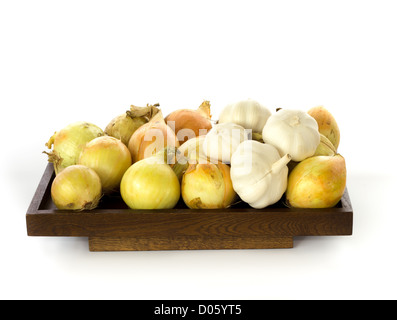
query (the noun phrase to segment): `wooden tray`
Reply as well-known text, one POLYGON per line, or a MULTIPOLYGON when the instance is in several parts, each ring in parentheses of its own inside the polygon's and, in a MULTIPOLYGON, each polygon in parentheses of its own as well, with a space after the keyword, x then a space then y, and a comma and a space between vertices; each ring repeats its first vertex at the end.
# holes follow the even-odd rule
POLYGON ((90 251, 165 250, 200 249, 249 249, 272 248, 293 248, 293 236, 352 235, 353 213, 347 189, 337 207, 326 209, 292 209, 285 206, 282 199, 276 204, 261 210, 253 209, 243 202, 227 209, 214 209, 198 210, 188 209, 181 200, 174 209, 160 210, 132 210, 127 207, 119 195, 102 197, 99 207, 90 211, 75 212, 58 210, 52 202, 50 193, 51 185, 55 175, 52 164, 48 164, 37 189, 26 215, 28 236, 61 236, 88 237, 90 251))

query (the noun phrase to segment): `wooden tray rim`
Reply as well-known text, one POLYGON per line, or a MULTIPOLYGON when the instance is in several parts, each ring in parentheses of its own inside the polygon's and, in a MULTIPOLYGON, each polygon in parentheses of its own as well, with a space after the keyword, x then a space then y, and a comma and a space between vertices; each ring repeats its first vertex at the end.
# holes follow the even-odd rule
MULTIPOLYGON (((77 212, 73 211, 40 209, 44 196, 49 193, 50 183, 54 175, 53 165, 49 163, 45 170, 26 214, 27 231, 29 236, 126 236, 130 237, 151 236, 150 229, 153 225, 160 228, 160 235, 169 236, 175 234, 197 236, 197 231, 192 229, 191 225, 201 220, 208 220, 210 224, 216 224, 224 231, 236 236, 247 235, 251 236, 268 235, 274 236, 283 235, 293 236, 302 235, 351 235, 353 224, 353 211, 347 188, 341 200, 341 206, 327 209, 302 209, 282 207, 258 209, 250 208, 208 209, 174 209, 152 210, 112 209, 97 209, 77 212), (221 225, 227 225, 229 217, 234 223, 250 221, 256 221, 260 224, 262 229, 254 229, 242 232, 239 227, 225 226, 223 230, 221 225), (189 231, 177 229, 178 222, 182 225, 182 229, 189 226, 189 231), (282 227, 275 225, 277 219, 285 222, 282 227), (321 223, 325 231, 318 231, 316 225, 321 223), (160 223, 169 223, 170 229, 165 226, 160 226, 160 223), (39 224, 39 228, 34 229, 33 224, 39 224), (62 223, 67 224, 62 231, 62 223), (303 217, 307 221, 301 221, 303 217), (96 229, 96 224, 100 226, 96 229)), ((216 232, 206 230, 203 234, 214 236, 216 232)))

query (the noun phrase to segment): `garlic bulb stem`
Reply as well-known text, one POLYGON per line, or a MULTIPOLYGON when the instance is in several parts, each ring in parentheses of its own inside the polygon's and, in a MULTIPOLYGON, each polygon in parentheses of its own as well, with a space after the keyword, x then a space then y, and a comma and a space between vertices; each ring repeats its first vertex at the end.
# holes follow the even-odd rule
POLYGON ((300 120, 299 116, 295 115, 297 116, 294 116, 290 119, 289 124, 291 127, 295 127, 299 125, 300 125, 300 120))
POLYGON ((272 167, 271 172, 275 173, 273 174, 278 174, 291 160, 291 156, 288 154, 286 154, 273 164, 272 167))
POLYGON ((279 174, 282 169, 290 162, 291 158, 292 157, 288 154, 286 154, 272 165, 270 170, 262 177, 256 183, 260 182, 264 179, 269 175, 272 174, 276 175, 279 174))

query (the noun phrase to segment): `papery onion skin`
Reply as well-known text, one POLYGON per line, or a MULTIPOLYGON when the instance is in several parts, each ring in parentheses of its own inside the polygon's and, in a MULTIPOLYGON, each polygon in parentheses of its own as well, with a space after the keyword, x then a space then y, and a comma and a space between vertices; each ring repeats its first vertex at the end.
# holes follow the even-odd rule
POLYGON ((58 173, 68 166, 77 164, 80 154, 86 143, 96 138, 104 135, 103 129, 91 123, 81 121, 70 124, 53 135, 46 144, 49 149, 53 148, 51 153, 44 152, 49 156, 49 162, 53 162, 56 174, 58 173))
POLYGON ((174 132, 165 122, 161 112, 159 112, 147 123, 137 129, 131 137, 128 146, 129 151, 130 151, 133 163, 152 156, 167 147, 179 147, 179 143, 174 132))
POLYGON ((328 156, 332 156, 336 154, 337 152, 334 145, 332 143, 327 137, 320 133, 320 142, 313 156, 321 156, 319 155, 328 156))
POLYGON ((159 104, 149 105, 149 104, 145 107, 140 107, 131 105, 130 109, 123 114, 116 117, 108 124, 105 130, 106 134, 121 140, 127 147, 130 139, 133 133, 141 126, 148 122, 153 116, 159 112, 159 104))
POLYGON ((143 125, 148 122, 145 118, 137 118, 133 119, 126 113, 113 119, 108 125, 105 130, 105 133, 110 136, 114 137, 121 140, 128 147, 128 143, 132 135, 137 129, 143 125))
POLYGON ((120 193, 125 203, 132 209, 171 209, 176 205, 180 197, 180 184, 177 176, 168 164, 164 163, 160 164, 155 161, 153 162, 148 159, 144 159, 135 163, 127 170, 122 179, 120 186, 120 193))
POLYGON ((71 165, 58 174, 53 181, 51 188, 51 196, 54 203, 59 210, 91 210, 97 207, 102 194, 101 181, 99 177, 95 171, 85 166, 79 165, 71 165))
POLYGON ((180 144, 181 145, 188 140, 201 135, 205 135, 212 127, 210 109, 210 105, 209 101, 204 101, 201 106, 197 110, 187 109, 181 109, 174 111, 167 116, 165 120, 168 125, 173 128, 176 135, 180 144))
POLYGON ((102 183, 102 187, 105 193, 108 193, 119 190, 120 182, 125 172, 132 164, 130 153, 128 149, 120 140, 113 137, 104 136, 95 139, 87 143, 80 156, 79 163, 91 168, 96 171, 100 178, 102 183))
POLYGON ((318 124, 318 128, 319 132, 325 136, 334 146, 335 150, 337 150, 340 142, 340 130, 337 122, 333 115, 323 106, 319 106, 309 109, 307 113, 316 120, 318 124))
POLYGON ((299 162, 291 172, 288 179, 288 184, 286 192, 286 201, 291 207, 304 208, 328 208, 333 207, 339 202, 342 197, 346 187, 346 176, 347 176, 345 159, 339 154, 332 156, 314 156, 299 162))
POLYGON ((221 163, 216 164, 212 163, 200 163, 198 164, 191 164, 183 176, 181 188, 182 190, 182 198, 187 206, 192 209, 217 209, 226 208, 230 206, 236 198, 236 194, 232 186, 232 182, 230 176, 230 168, 228 165, 221 163))

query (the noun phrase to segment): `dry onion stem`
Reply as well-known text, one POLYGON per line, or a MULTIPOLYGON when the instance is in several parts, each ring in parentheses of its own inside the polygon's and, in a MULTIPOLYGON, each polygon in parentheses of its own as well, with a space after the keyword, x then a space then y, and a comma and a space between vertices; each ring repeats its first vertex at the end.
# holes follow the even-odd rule
POLYGON ((145 124, 156 115, 159 111, 159 103, 152 105, 147 104, 147 107, 140 107, 131 105, 129 110, 113 119, 106 127, 105 132, 108 135, 119 139, 127 146, 132 135, 138 128, 145 124))

